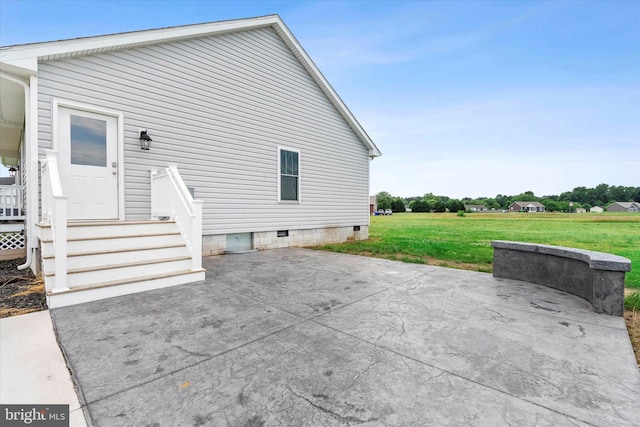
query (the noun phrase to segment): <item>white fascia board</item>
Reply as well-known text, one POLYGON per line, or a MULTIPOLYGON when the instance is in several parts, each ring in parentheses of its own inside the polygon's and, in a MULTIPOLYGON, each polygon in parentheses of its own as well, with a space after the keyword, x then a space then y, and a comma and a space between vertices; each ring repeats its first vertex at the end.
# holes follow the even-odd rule
POLYGON ((195 37, 199 37, 233 31, 250 29, 273 25, 279 21, 275 15, 244 19, 164 28, 108 35, 39 43, 12 46, 0 48, 0 61, 10 63, 17 61, 28 59, 48 58, 60 56, 69 56, 107 49, 111 50, 125 47, 159 43, 195 37))

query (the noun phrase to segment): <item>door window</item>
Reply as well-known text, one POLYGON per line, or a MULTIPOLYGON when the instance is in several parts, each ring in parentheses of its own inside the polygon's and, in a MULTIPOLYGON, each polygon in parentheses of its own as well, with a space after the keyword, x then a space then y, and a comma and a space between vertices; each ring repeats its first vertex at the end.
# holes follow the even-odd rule
POLYGON ((107 166, 107 122, 102 120, 72 115, 70 117, 70 160, 71 164, 78 165, 105 167, 107 166))

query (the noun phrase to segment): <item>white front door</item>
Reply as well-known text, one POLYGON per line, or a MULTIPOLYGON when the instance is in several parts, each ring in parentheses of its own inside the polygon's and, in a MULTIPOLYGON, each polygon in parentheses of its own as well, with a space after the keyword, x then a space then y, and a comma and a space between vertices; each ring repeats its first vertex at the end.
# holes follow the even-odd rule
POLYGON ((118 171, 120 167, 118 163, 118 117, 69 108, 59 107, 58 112, 58 144, 61 180, 64 194, 68 196, 68 218, 79 220, 118 219, 118 171))

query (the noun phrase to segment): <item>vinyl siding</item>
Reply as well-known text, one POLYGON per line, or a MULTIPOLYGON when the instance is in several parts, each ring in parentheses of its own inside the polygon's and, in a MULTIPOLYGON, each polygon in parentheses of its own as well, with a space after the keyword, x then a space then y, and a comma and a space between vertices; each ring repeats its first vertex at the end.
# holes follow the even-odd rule
POLYGON ((125 149, 125 212, 127 220, 146 219, 150 216, 149 170, 176 163, 187 185, 195 188, 196 197, 204 201, 203 234, 214 234, 368 224, 368 151, 276 33, 270 28, 228 34, 83 57, 41 63, 39 75, 39 142, 41 151, 51 147, 51 107, 53 98, 87 104, 124 113, 125 149), (278 203, 278 146, 300 150, 301 204, 278 203), (139 149, 138 131, 147 128, 153 141, 149 152, 139 149))

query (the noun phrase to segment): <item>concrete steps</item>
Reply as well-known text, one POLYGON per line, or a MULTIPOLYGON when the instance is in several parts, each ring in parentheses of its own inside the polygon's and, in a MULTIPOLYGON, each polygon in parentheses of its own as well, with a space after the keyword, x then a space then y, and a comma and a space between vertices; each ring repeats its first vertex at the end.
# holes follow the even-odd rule
MULTIPOLYGON (((204 280, 204 269, 192 269, 192 259, 188 248, 173 221, 146 221, 124 222, 108 222, 69 223, 67 230, 67 277, 66 286, 58 284, 56 288, 69 288, 62 291, 47 291, 48 305, 52 308, 153 289, 204 280)), ((41 248, 42 269, 46 289, 52 290, 56 275, 55 266, 55 251, 51 227, 47 225, 39 225, 41 248)))

